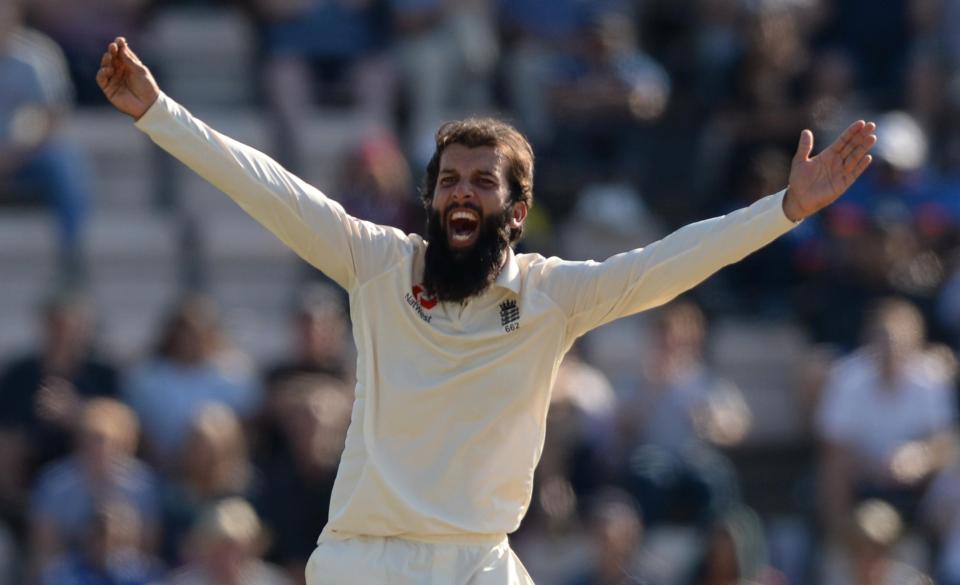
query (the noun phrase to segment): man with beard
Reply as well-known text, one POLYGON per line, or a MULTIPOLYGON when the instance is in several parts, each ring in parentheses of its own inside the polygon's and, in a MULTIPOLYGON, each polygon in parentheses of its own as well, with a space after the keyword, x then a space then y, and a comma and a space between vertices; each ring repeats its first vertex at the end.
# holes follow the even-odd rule
POLYGON ((262 154, 213 131, 160 91, 149 71, 120 38, 105 52, 97 79, 109 101, 157 143, 226 193, 284 242, 348 291, 358 355, 357 380, 352 418, 332 495, 329 518, 306 570, 309 585, 392 584, 524 585, 532 583, 505 537, 517 528, 530 502, 534 469, 542 448, 550 391, 562 357, 580 335, 611 320, 663 304, 721 268, 762 247, 838 197, 869 164, 875 125, 857 121, 828 149, 812 159, 813 135, 804 130, 792 168, 790 188, 728 215, 688 226, 656 243, 597 262, 572 262, 512 252, 532 201, 533 153, 527 141, 509 125, 487 118, 448 123, 437 132, 436 151, 427 168, 424 198, 429 213, 428 240, 350 217, 342 207, 262 154))

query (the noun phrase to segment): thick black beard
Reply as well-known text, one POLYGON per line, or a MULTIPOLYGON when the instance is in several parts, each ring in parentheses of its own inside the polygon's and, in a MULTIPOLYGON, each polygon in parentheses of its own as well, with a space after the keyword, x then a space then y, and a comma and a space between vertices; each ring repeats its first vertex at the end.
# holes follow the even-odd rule
POLYGON ((510 233, 508 225, 512 210, 507 206, 502 213, 488 217, 482 224, 477 241, 469 249, 461 251, 450 249, 447 231, 439 212, 431 208, 427 212, 426 230, 429 241, 425 255, 424 287, 442 301, 462 302, 471 297, 482 294, 496 279, 499 274, 506 249, 510 244, 510 233))

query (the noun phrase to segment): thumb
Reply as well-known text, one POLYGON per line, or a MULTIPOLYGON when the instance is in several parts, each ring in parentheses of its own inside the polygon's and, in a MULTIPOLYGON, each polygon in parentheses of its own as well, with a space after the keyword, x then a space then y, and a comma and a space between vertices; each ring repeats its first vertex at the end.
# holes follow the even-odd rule
POLYGON ((808 129, 804 129, 801 133, 797 150, 794 159, 798 161, 807 161, 812 152, 814 143, 814 137, 812 132, 808 129))

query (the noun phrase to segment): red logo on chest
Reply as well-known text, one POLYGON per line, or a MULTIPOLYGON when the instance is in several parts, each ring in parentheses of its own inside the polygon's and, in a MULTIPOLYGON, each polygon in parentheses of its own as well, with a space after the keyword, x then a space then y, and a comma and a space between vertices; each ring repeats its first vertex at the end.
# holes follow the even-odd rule
POLYGON ((438 301, 435 296, 428 293, 425 290, 422 285, 413 285, 412 292, 413 296, 422 308, 429 310, 433 308, 437 305, 438 301))

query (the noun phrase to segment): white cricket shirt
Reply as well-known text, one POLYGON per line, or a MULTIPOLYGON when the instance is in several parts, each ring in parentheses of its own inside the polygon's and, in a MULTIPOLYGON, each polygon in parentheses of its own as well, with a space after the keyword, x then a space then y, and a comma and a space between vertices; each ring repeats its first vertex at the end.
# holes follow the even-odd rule
POLYGON ((426 242, 419 236, 352 218, 342 207, 262 153, 215 132, 163 94, 136 125, 162 147, 227 194, 292 249, 347 290, 358 354, 356 398, 324 533, 338 538, 354 535, 395 536, 425 540, 469 540, 500 537, 517 529, 531 499, 534 470, 542 450, 550 391, 562 358, 575 339, 596 326, 665 303, 721 268, 739 260, 789 230, 794 224, 782 213, 783 191, 728 215, 692 224, 649 246, 614 256, 603 262, 572 262, 532 254, 510 255, 492 288, 462 305, 436 302, 421 287, 426 242))

